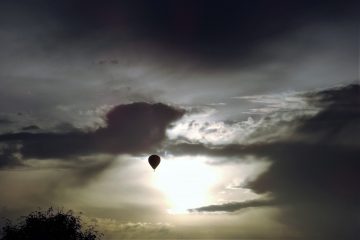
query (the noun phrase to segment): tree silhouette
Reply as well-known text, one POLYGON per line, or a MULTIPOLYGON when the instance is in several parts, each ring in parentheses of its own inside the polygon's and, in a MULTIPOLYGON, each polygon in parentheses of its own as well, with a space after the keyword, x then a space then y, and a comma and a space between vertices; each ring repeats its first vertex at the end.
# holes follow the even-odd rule
POLYGON ((61 210, 56 210, 50 208, 45 211, 40 211, 40 210, 32 212, 28 216, 21 217, 21 221, 17 224, 12 224, 11 221, 7 220, 5 225, 2 229, 2 236, 0 240, 98 240, 101 238, 102 234, 95 230, 93 226, 89 226, 85 229, 83 229, 82 221, 80 217, 74 215, 73 211, 69 211, 65 212, 61 210))

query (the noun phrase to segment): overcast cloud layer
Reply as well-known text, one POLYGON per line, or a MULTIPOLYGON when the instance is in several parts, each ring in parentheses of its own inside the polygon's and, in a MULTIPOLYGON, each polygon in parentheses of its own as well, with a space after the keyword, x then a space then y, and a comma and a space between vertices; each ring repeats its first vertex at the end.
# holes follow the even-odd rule
POLYGON ((0 8, 0 215, 14 217, 36 208, 56 205, 84 211, 91 221, 98 222, 107 233, 107 239, 152 237, 157 238, 291 238, 296 237, 308 240, 359 239, 360 219, 360 194, 358 188, 360 164, 358 160, 360 145, 359 24, 359 4, 355 1, 298 1, 142 0, 105 1, 79 0, 1 0, 0 8), (208 202, 191 208, 189 215, 171 215, 166 212, 170 190, 178 189, 189 181, 173 181, 180 170, 166 180, 174 189, 157 189, 155 181, 156 175, 147 168, 147 155, 159 153, 165 161, 193 161, 199 169, 198 182, 213 170, 221 177, 208 189, 200 189, 193 194, 209 191, 208 202))

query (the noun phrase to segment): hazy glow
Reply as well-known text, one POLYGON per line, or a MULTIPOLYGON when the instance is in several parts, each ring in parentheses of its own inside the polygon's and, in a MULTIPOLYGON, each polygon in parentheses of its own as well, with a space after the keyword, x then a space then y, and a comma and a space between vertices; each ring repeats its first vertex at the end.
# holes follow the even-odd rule
POLYGON ((170 207, 168 210, 169 213, 186 213, 187 209, 196 207, 211 203, 210 194, 210 189, 216 182, 218 175, 214 168, 205 163, 206 159, 205 157, 192 157, 175 157, 163 159, 159 167, 154 174, 154 181, 157 188, 164 193, 167 199, 166 199, 170 207))

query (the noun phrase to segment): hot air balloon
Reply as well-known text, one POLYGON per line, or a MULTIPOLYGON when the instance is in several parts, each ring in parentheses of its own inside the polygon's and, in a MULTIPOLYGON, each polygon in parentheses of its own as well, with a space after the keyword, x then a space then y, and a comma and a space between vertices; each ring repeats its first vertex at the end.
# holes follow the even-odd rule
POLYGON ((160 157, 157 155, 151 155, 150 157, 149 155, 148 161, 151 166, 154 170, 154 172, 156 168, 160 163, 160 157))

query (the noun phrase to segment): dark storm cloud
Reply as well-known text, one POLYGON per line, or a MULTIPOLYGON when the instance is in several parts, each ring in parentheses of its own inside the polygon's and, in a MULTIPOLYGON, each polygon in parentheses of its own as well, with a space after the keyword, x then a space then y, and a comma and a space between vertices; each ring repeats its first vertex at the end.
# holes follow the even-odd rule
POLYGON ((325 109, 314 117, 308 120, 300 127, 299 132, 303 132, 306 134, 311 134, 312 136, 316 136, 319 141, 323 141, 329 143, 334 143, 355 145, 359 144, 358 140, 360 136, 360 89, 359 85, 351 85, 339 91, 333 89, 323 91, 318 94, 310 94, 306 97, 316 105, 325 109))
POLYGON ((302 26, 313 24, 317 22, 329 22, 347 20, 354 22, 357 15, 355 2, 349 1, 343 2, 331 1, 268 1, 264 0, 250 1, 239 1, 201 0, 193 1, 171 0, 159 0, 149 1, 145 0, 127 1, 93 1, 89 0, 63 1, 56 2, 48 0, 43 0, 21 5, 12 1, 4 1, 3 9, 14 14, 19 13, 18 19, 9 18, 14 24, 31 19, 38 21, 40 26, 47 22, 55 22, 59 27, 54 33, 57 38, 61 38, 66 41, 87 41, 95 36, 101 36, 105 39, 104 44, 115 46, 121 42, 143 42, 167 51, 184 53, 210 63, 214 62, 221 64, 230 63, 229 59, 240 58, 250 61, 251 53, 265 42, 298 29, 302 26))
POLYGON ((11 167, 18 166, 22 165, 21 160, 20 162, 21 157, 18 153, 19 149, 19 146, 15 144, 6 144, 0 143, 0 169, 4 167, 11 167))
POLYGON ((28 125, 30 126, 26 126, 21 129, 21 130, 25 131, 29 131, 40 130, 41 128, 36 125, 28 125))
POLYGON ((13 123, 14 122, 8 119, 9 118, 0 117, 0 125, 8 125, 13 123))
POLYGON ((273 200, 247 200, 249 201, 239 202, 232 202, 219 205, 211 205, 198 208, 194 209, 190 209, 190 212, 216 212, 220 211, 225 212, 234 212, 242 209, 254 207, 266 207, 275 206, 279 204, 279 203, 273 200))
POLYGON ((142 103, 131 103, 133 104, 120 105, 116 106, 107 113, 105 118, 106 126, 90 132, 76 131, 68 131, 64 133, 54 133, 50 132, 44 133, 29 133, 25 132, 4 134, 0 136, 0 142, 8 144, 13 144, 22 145, 18 152, 25 158, 34 158, 38 159, 55 158, 64 158, 103 153, 108 154, 131 153, 138 153, 148 151, 164 140, 166 128, 174 121, 178 119, 184 114, 183 110, 177 109, 160 103, 156 104, 142 103))
MULTIPOLYGON (((179 151, 188 151, 192 153, 213 154, 223 156, 240 156, 250 155, 268 159, 273 163, 268 170, 256 179, 248 182, 245 187, 252 189, 256 193, 270 193, 274 196, 276 201, 285 205, 281 219, 286 224, 294 226, 304 234, 307 239, 356 239, 360 237, 358 230, 360 226, 360 192, 358 186, 360 179, 360 85, 355 84, 347 86, 316 92, 304 95, 311 105, 323 107, 317 114, 311 117, 307 116, 294 118, 293 124, 296 128, 285 140, 264 142, 248 145, 233 145, 220 148, 210 148, 205 146, 185 144, 181 146, 179 151)), ((215 205, 194 209, 198 211, 234 211, 252 204, 247 202, 225 205, 215 205)))

